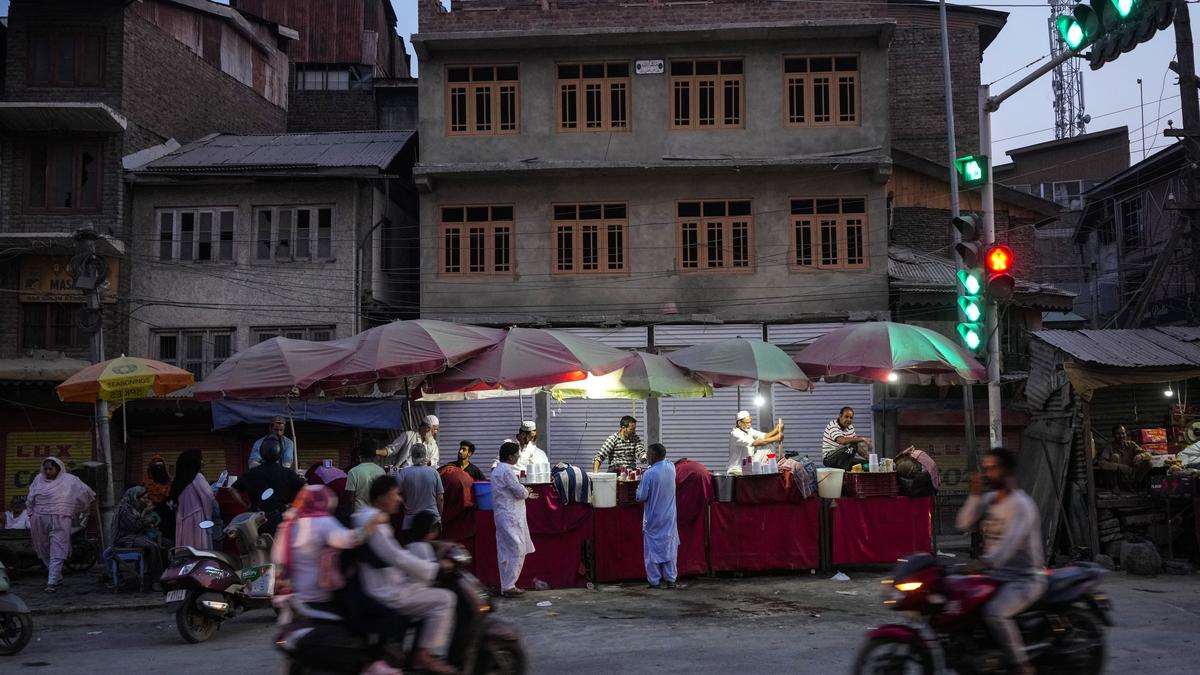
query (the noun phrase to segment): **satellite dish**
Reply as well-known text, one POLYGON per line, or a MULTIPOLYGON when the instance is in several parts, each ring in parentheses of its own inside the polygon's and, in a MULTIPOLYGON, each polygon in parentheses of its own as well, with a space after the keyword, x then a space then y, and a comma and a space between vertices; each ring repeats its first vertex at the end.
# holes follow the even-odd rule
POLYGON ((205 530, 210 529, 214 526, 214 522, 210 520, 201 521, 198 525, 198 527, 205 530))
POLYGON ((273 496, 274 492, 273 488, 266 488, 262 493, 260 497, 260 501, 265 501, 269 499, 273 496))

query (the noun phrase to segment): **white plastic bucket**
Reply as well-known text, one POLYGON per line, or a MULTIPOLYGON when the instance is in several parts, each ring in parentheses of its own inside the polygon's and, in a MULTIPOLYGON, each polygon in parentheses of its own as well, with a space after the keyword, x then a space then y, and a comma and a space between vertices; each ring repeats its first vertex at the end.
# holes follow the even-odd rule
POLYGON ((591 483, 590 501, 595 508, 612 508, 616 506, 617 473, 603 472, 598 473, 588 472, 588 476, 591 483))
POLYGON ((817 469, 818 491, 819 496, 823 498, 835 499, 841 497, 844 472, 844 469, 823 467, 817 469))

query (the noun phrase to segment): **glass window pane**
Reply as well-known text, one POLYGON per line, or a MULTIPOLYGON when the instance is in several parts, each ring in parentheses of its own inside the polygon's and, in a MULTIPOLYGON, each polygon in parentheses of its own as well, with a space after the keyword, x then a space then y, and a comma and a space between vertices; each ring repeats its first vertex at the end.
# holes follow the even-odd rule
POLYGON ((47 172, 48 166, 47 147, 42 144, 31 144, 29 148, 29 175, 28 179, 29 187, 28 202, 29 206, 41 208, 47 206, 46 200, 47 172))
POLYGON ((736 126, 741 124, 740 91, 741 93, 741 84, 740 80, 729 80, 724 83, 724 105, 723 124, 730 125, 736 126))
POLYGON ((158 352, 157 359, 174 364, 178 364, 177 343, 177 335, 173 334, 160 334, 158 337, 158 352))
POLYGON ((173 246, 174 224, 174 216, 173 212, 164 212, 160 214, 159 239, 159 259, 165 261, 173 259, 174 255, 173 246))
POLYGON ((577 217, 577 209, 575 205, 554 205, 554 220, 575 220, 577 217))
POLYGON ((220 213, 220 231, 219 260, 224 261, 232 261, 233 257, 234 229, 234 211, 224 211, 220 213))
POLYGON ((463 67, 455 67, 447 69, 447 80, 450 82, 466 82, 470 80, 469 68, 463 67))
POLYGON ((292 229, 293 211, 290 209, 280 209, 278 212, 278 220, 275 244, 274 259, 277 261, 286 261, 292 259, 293 254, 292 247, 292 229))
POLYGON ((820 222, 821 240, 821 265, 832 266, 839 264, 837 233, 837 220, 827 219, 820 222))
POLYGON ((847 264, 858 266, 865 264, 864 243, 864 232, 863 221, 860 219, 851 219, 846 221, 846 236, 847 264))
POLYGON ((703 202, 703 215, 707 217, 711 217, 726 216, 726 202, 722 201, 709 201, 707 202, 703 202))
POLYGON ((672 125, 679 127, 685 127, 690 125, 690 109, 691 83, 688 81, 675 81, 673 84, 673 114, 672 125))
POLYGON ((518 117, 517 90, 515 86, 508 85, 500 87, 500 109, 499 114, 500 120, 499 129, 503 131, 511 131, 516 129, 518 117))
POLYGON ((469 272, 476 273, 481 273, 486 271, 486 230, 482 227, 472 227, 468 231, 469 272))
POLYGON ((602 113, 603 108, 602 91, 602 85, 598 83, 590 83, 585 86, 585 120, 586 128, 591 129, 597 129, 601 128, 603 124, 602 113))
POLYGON ((607 243, 607 266, 609 270, 624 270, 624 226, 620 225, 609 225, 607 231, 608 238, 607 243))
POLYGON ((724 244, 724 225, 720 222, 708 222, 706 226, 707 252, 707 267, 714 268, 725 267, 724 244))
POLYGON ((79 208, 94 208, 98 205, 99 173, 98 157, 95 148, 85 147, 79 153, 79 163, 78 204, 79 208))
POLYGON ((575 84, 563 84, 560 88, 560 127, 566 129, 572 129, 577 128, 577 111, 576 104, 577 89, 575 84))
POLYGON ((272 223, 273 211, 268 209, 264 209, 258 212, 258 225, 256 251, 256 259, 261 260, 271 260, 272 238, 272 223))
POLYGON ((185 358, 190 359, 203 359, 204 337, 202 334, 189 334, 185 336, 185 358))
POLYGON ((840 77, 838 87, 839 94, 838 105, 838 121, 841 123, 848 123, 856 121, 856 86, 854 77, 840 77))
POLYGON ((329 259, 333 257, 332 242, 332 210, 329 208, 323 208, 318 210, 318 257, 322 259, 329 259))
POLYGON ((806 120, 805 80, 802 78, 789 78, 787 88, 788 124, 804 124, 806 120))
POLYGON ((490 131, 492 127, 492 94, 491 87, 479 87, 475 89, 475 131, 490 131))
POLYGON ((52 76, 52 64, 53 60, 50 35, 35 35, 31 38, 30 69, 30 79, 32 85, 45 85, 50 84, 52 76))
POLYGON ((813 78, 813 119, 815 123, 827 123, 831 121, 831 80, 827 77, 813 78))
POLYGON ((695 64, 695 75, 714 75, 718 74, 719 67, 717 61, 697 61, 695 64))
POLYGON ((584 204, 579 206, 579 220, 594 220, 602 218, 602 206, 599 204, 584 204))
POLYGON ((629 63, 610 63, 606 65, 607 76, 611 78, 623 78, 629 76, 629 63))
POLYGON ((511 229, 508 227, 497 227, 494 231, 494 272, 507 272, 511 271, 510 259, 511 255, 511 229))
POLYGON ((579 79, 580 66, 577 64, 558 65, 558 77, 561 79, 579 79))
POLYGON ((610 128, 619 129, 627 128, 628 124, 627 101, 627 88, 626 83, 610 83, 610 128))
POLYGON ((454 87, 450 89, 450 131, 455 132, 466 132, 468 129, 468 108, 467 89, 464 87, 454 87))
POLYGON ((213 337, 213 366, 216 367, 222 361, 228 358, 232 353, 232 334, 224 333, 226 334, 215 334, 213 337))
POLYGON ((582 77, 584 78, 599 79, 604 77, 605 70, 603 64, 596 63, 582 64, 582 77))
POLYGON ((507 222, 513 220, 513 207, 509 206, 495 206, 491 208, 491 220, 498 222, 507 222))
POLYGON ((683 223, 681 226, 681 267, 686 268, 698 268, 698 225, 695 223, 683 223))
POLYGON ((196 259, 199 261, 211 261, 213 258, 212 254, 213 250, 213 213, 208 211, 199 213, 199 227, 198 232, 197 255, 196 259))
POLYGON ((582 227, 581 247, 582 269, 585 271, 594 271, 599 269, 599 227, 596 225, 586 225, 582 227))
POLYGON ((296 224, 296 237, 294 245, 296 259, 307 259, 310 257, 311 235, 312 235, 310 222, 311 214, 311 210, 307 209, 298 209, 295 214, 296 224))
POLYGON ((447 228, 444 234, 444 239, 443 243, 444 249, 443 271, 447 273, 457 273, 461 271, 461 242, 460 237, 461 231, 457 228, 447 228))
POLYGON ((195 212, 184 212, 180 214, 180 224, 179 259, 182 261, 190 261, 194 260, 195 241, 196 233, 195 212))
POLYGON ((556 269, 559 271, 573 271, 573 263, 574 251, 573 247, 574 239, 573 227, 569 226, 559 226, 556 230, 556 243, 557 247, 556 256, 556 269))
POLYGON ((795 263, 800 266, 809 266, 813 264, 812 235, 812 220, 800 219, 795 221, 795 238, 796 242, 795 263))
POLYGON ((471 67, 471 79, 476 82, 491 81, 495 80, 495 71, 494 67, 481 66, 471 67))
POLYGON ((701 126, 712 126, 716 124, 716 80, 702 80, 698 82, 698 115, 697 124, 701 126))
POLYGON ((55 77, 56 84, 67 85, 76 84, 76 41, 74 36, 64 35, 59 35, 56 40, 57 46, 56 53, 57 59, 55 77))
POLYGON ((102 47, 103 43, 102 38, 98 35, 88 35, 83 37, 82 47, 80 55, 79 80, 80 85, 97 85, 101 83, 103 70, 103 61, 104 55, 102 47))
POLYGON ((75 157, 74 150, 68 146, 51 146, 48 151, 49 170, 48 175, 51 182, 50 189, 51 208, 72 208, 76 205, 75 194, 75 171, 74 163, 75 157))
POLYGON ((348 90, 350 81, 349 70, 332 70, 327 73, 326 80, 326 89, 331 90, 348 90))
POLYGON ((513 65, 511 66, 500 66, 496 68, 496 79, 500 81, 514 81, 518 80, 518 66, 513 65))

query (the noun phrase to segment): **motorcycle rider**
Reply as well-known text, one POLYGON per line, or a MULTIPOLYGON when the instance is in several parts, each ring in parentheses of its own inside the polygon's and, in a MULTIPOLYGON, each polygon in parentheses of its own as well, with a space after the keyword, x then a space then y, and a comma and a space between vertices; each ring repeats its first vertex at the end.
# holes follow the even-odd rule
POLYGON ((283 512, 305 485, 304 479, 280 464, 283 448, 282 444, 271 435, 263 439, 259 449, 262 462, 250 469, 238 479, 233 488, 233 495, 242 505, 253 511, 262 511, 267 517, 267 522, 260 531, 267 534, 274 534, 283 517, 283 512), (273 493, 265 500, 260 497, 269 487, 273 493))
POLYGON ((956 524, 960 530, 969 531, 979 523, 984 541, 984 553, 978 562, 992 578, 1002 582, 1001 586, 983 609, 985 622, 995 638, 1008 653, 1015 675, 1031 675, 1035 672, 1027 657, 1021 635, 1014 617, 1034 603, 1045 591, 1047 580, 1042 568, 1044 562, 1038 509, 1032 499, 1016 486, 1017 455, 1007 448, 992 448, 983 458, 983 477, 972 475, 970 495, 957 515, 956 524), (984 481, 989 491, 984 492, 984 481))

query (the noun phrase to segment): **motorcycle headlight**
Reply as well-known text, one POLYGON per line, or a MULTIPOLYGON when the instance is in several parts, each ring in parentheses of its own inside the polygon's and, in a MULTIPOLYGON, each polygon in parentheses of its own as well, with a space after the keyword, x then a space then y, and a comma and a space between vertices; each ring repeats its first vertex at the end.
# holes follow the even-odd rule
POLYGON ((904 582, 895 585, 896 589, 902 592, 910 592, 918 590, 923 586, 923 582, 904 582))
POLYGON ((195 561, 182 566, 179 570, 179 575, 182 576, 189 574, 197 565, 199 561, 195 561))

